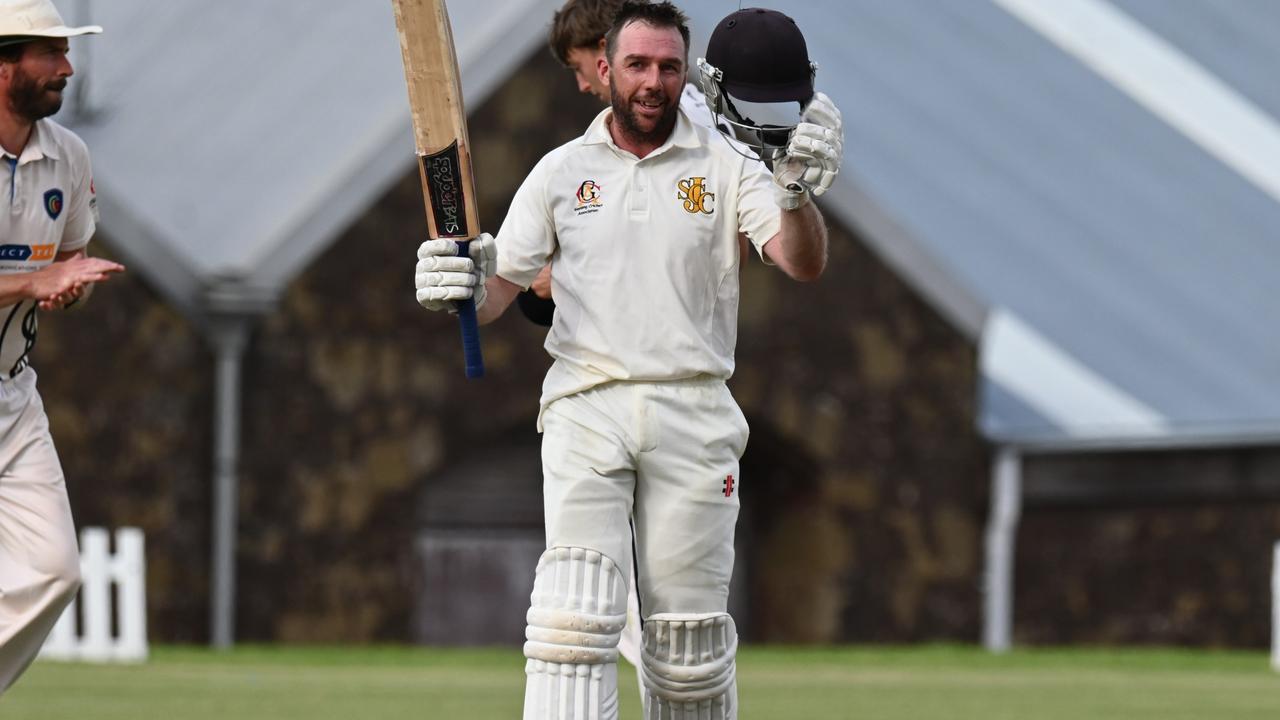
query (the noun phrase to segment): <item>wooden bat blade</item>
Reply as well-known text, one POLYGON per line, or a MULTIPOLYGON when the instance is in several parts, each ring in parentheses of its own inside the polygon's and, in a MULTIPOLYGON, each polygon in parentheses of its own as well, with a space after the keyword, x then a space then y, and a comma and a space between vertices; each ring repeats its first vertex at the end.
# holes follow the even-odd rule
MULTIPOLYGON (((480 234, 460 76, 445 0, 392 0, 402 54, 429 233, 432 238, 458 238, 458 255, 466 255, 470 239, 480 234)), ((483 369, 474 301, 457 302, 468 377, 482 377, 483 369)))
POLYGON ((457 141, 466 145, 466 125, 461 88, 461 83, 451 29, 444 0, 393 0, 417 149, 420 154, 434 154, 457 141))
POLYGON ((444 0, 393 0, 406 80, 430 232, 431 237, 470 238, 479 233, 478 211, 476 207, 465 112, 452 32, 444 0))

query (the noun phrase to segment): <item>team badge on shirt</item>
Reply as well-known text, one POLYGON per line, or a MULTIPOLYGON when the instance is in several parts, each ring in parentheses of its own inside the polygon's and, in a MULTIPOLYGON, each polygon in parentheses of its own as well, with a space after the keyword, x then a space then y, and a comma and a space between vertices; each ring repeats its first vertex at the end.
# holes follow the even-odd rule
POLYGON ((581 183, 576 192, 576 204, 575 211, 580 215, 596 212, 602 205, 602 190, 600 185, 592 180, 586 180, 581 183))
POLYGON ((678 184, 677 200, 683 200, 683 207, 686 212, 693 214, 712 214, 714 210, 715 193, 706 192, 705 182, 706 178, 695 176, 688 179, 680 180, 678 184))
POLYGON ((55 188, 44 192, 44 207, 51 219, 56 220, 63 210, 63 192, 59 189, 55 188))

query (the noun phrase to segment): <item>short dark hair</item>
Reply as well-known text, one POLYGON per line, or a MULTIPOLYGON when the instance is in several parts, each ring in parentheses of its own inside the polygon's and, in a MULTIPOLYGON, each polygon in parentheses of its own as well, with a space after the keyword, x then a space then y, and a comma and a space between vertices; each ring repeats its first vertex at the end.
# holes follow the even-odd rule
POLYGON ((549 34, 548 42, 553 55, 562 65, 569 66, 568 54, 574 49, 585 48, 594 49, 609 30, 619 9, 623 5, 623 0, 568 0, 554 15, 549 34))
POLYGON ((690 46, 690 34, 687 17, 680 9, 667 0, 655 3, 644 0, 625 0, 615 17, 613 24, 606 34, 606 58, 611 60, 616 50, 618 34, 626 25, 636 22, 641 22, 655 28, 674 28, 678 30, 683 40, 686 56, 690 46))
POLYGON ((29 42, 36 38, 21 36, 10 36, 8 37, 0 37, 0 62, 15 63, 20 61, 29 42))

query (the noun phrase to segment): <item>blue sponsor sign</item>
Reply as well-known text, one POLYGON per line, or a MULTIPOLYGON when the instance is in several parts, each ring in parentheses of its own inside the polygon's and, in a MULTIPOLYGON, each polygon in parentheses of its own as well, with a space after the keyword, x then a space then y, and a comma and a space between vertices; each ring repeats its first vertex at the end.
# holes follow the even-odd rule
POLYGON ((32 248, 27 245, 5 244, 0 246, 0 260, 6 260, 25 261, 29 259, 32 254, 32 248))

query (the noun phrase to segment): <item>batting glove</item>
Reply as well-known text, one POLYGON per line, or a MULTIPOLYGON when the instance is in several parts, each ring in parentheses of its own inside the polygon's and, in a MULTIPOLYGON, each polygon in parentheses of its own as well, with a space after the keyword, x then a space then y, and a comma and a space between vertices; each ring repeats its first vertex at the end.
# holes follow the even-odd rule
POLYGON ((484 232, 469 243, 469 257, 457 257, 457 243, 450 239, 433 239, 422 243, 418 250, 418 260, 415 270, 416 299, 424 308, 435 311, 444 310, 453 311, 455 301, 473 298, 477 307, 481 306, 486 299, 485 280, 496 272, 496 248, 493 236, 484 232))
POLYGON ((829 189, 839 171, 843 156, 843 130, 841 113, 824 93, 816 92, 802 115, 802 121, 793 131, 786 148, 775 152, 774 158, 775 200, 782 209, 794 210, 808 203, 811 195, 820 196, 829 189))

